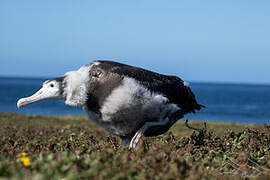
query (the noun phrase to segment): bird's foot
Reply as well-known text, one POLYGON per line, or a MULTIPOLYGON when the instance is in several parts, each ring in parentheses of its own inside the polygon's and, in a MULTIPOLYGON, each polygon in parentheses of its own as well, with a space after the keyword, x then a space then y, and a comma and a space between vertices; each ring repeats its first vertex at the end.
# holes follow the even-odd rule
POLYGON ((129 149, 135 148, 139 142, 143 135, 143 131, 141 130, 140 130, 135 133, 137 134, 135 134, 130 142, 129 147, 129 149))

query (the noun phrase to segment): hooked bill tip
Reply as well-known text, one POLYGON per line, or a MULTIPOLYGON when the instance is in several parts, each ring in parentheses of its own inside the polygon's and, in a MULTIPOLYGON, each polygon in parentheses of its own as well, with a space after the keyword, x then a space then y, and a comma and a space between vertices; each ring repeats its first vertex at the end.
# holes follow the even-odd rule
POLYGON ((17 102, 17 108, 19 109, 22 105, 22 99, 19 99, 17 102))

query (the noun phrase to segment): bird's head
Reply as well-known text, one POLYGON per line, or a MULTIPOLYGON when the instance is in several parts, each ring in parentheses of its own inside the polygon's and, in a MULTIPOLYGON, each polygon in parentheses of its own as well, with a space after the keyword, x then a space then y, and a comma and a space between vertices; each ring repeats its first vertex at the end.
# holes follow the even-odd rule
POLYGON ((26 105, 42 100, 51 99, 60 99, 65 101, 65 104, 73 106, 77 106, 82 107, 86 103, 88 92, 88 88, 90 83, 91 77, 89 73, 91 66, 87 65, 82 67, 79 69, 80 70, 67 72, 63 77, 55 78, 44 82, 42 88, 39 90, 34 94, 32 96, 20 99, 17 103, 17 107, 19 108, 26 105))
POLYGON ((63 81, 64 77, 58 77, 60 78, 55 78, 44 82, 41 89, 31 96, 24 98, 19 99, 17 103, 17 107, 19 108, 26 105, 43 100, 48 99, 64 99, 65 97, 63 91, 63 81))

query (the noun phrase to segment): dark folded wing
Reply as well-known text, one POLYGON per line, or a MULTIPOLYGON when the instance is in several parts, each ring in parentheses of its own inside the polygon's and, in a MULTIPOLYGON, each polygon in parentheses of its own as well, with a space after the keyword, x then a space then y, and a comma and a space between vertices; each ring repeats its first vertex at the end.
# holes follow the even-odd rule
POLYGON ((198 104, 193 93, 189 87, 185 84, 183 80, 175 76, 170 76, 164 75, 133 66, 126 65, 119 63, 108 61, 99 61, 103 63, 102 67, 114 73, 132 78, 133 78, 146 88, 150 90, 151 92, 158 93, 162 94, 169 99, 170 103, 175 103, 186 112, 195 112, 195 110, 200 110, 203 106, 198 104))

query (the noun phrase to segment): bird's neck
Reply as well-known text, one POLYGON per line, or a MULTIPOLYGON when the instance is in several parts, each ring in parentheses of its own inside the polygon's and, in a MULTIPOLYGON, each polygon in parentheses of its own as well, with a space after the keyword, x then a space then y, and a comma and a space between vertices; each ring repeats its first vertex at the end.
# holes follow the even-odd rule
POLYGON ((86 103, 89 83, 89 68, 88 66, 84 66, 77 71, 71 71, 65 74, 64 82, 65 86, 64 88, 65 104, 73 106, 76 106, 81 107, 86 103))

